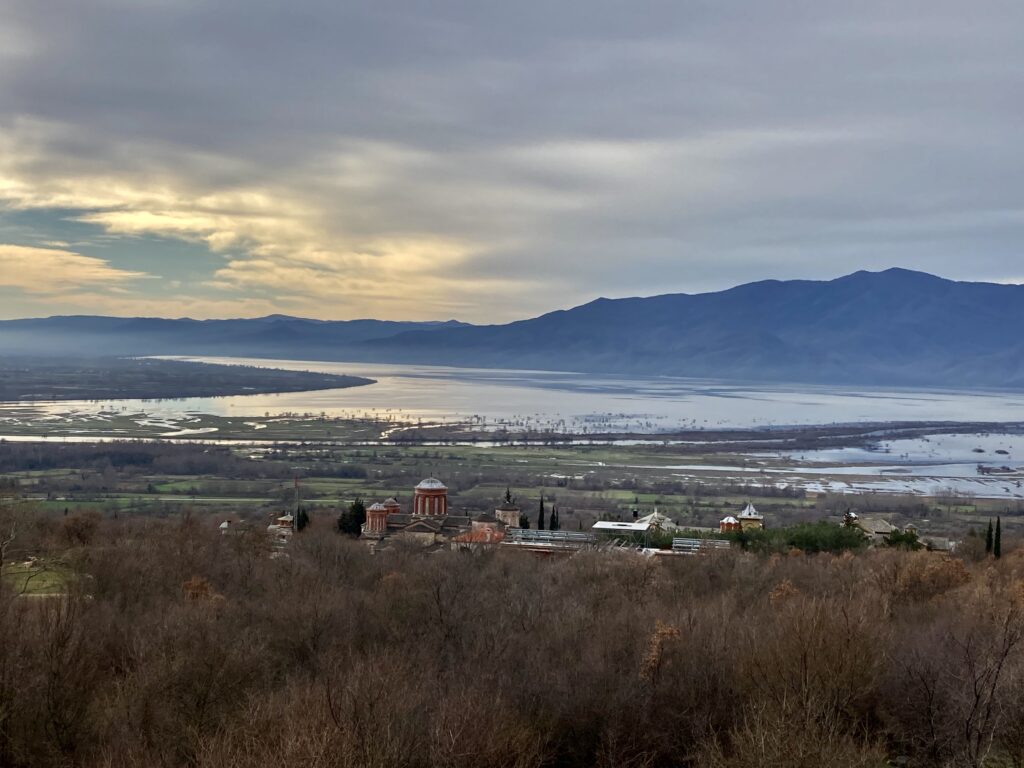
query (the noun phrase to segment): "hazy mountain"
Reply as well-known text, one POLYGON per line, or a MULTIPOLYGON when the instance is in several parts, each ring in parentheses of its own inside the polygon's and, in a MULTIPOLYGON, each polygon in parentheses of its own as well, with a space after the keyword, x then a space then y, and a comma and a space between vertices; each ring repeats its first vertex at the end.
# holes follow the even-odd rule
POLYGON ((336 360, 345 358, 344 351, 361 342, 392 336, 403 332, 451 327, 459 327, 460 323, 402 322, 367 320, 343 321, 321 321, 277 315, 262 318, 196 321, 191 319, 121 318, 94 316, 57 316, 48 318, 0 321, 0 354, 32 354, 88 356, 103 355, 193 355, 204 354, 336 360))
POLYGON ((893 269, 879 273, 859 272, 831 281, 763 281, 715 293, 666 295, 648 298, 600 299, 579 307, 507 325, 443 329, 426 332, 409 332, 363 346, 380 359, 456 364, 777 381, 987 387, 1024 387, 1024 286, 956 282, 917 272, 893 269))
POLYGON ((830 281, 763 281, 715 293, 666 295, 647 298, 599 299, 579 307, 505 325, 471 326, 459 323, 406 323, 369 320, 330 322, 280 316, 253 319, 205 321, 144 318, 66 317, 0 322, 0 352, 72 354, 210 354, 332 360, 380 361, 777 381, 959 387, 1024 387, 1024 286, 957 282, 906 270, 894 269, 878 273, 860 272, 830 281))

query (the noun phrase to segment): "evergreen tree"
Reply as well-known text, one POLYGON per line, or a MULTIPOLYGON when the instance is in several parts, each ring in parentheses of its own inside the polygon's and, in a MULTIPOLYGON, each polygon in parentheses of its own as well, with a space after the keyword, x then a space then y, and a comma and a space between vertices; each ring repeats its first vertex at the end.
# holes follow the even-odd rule
POLYGON ((339 516, 338 521, 338 529, 340 533, 344 533, 353 536, 358 536, 361 534, 363 525, 366 521, 366 508, 364 503, 361 498, 357 497, 350 505, 348 509, 339 516))
POLYGON ((992 554, 994 541, 993 536, 993 525, 991 520, 989 520, 986 532, 985 541, 985 554, 992 554))
POLYGON ((993 554, 996 559, 1001 558, 1001 517, 997 516, 996 524, 993 542, 993 554))
POLYGON ((350 508, 353 518, 355 529, 355 535, 360 535, 362 531, 362 527, 366 522, 367 518, 366 511, 366 506, 361 498, 357 497, 353 502, 350 508))
POLYGON ((310 518, 305 508, 300 507, 297 511, 294 520, 294 524, 296 532, 301 532, 310 524, 310 518))
POLYGON ((530 529, 530 522, 528 517, 525 512, 520 511, 519 520, 519 527, 525 529, 530 529))
POLYGON ((539 510, 537 522, 537 530, 545 530, 545 506, 543 493, 540 498, 539 510))
POLYGON ((890 532, 883 540, 883 544, 888 547, 909 550, 917 550, 923 548, 916 533, 900 531, 898 529, 890 532))
POLYGON ((504 499, 505 504, 509 505, 513 505, 513 498, 511 494, 510 487, 506 487, 506 493, 504 499))
POLYGON ((553 505, 549 520, 549 530, 555 531, 560 530, 560 523, 557 508, 557 506, 553 505))

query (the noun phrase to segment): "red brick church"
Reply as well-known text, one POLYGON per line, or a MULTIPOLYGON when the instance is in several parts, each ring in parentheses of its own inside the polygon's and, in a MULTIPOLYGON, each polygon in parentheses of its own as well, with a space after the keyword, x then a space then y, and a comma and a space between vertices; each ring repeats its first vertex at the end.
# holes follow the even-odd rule
POLYGON ((368 507, 362 531, 363 538, 375 542, 391 538, 429 545, 451 542, 456 544, 499 543, 504 537, 504 531, 513 519, 518 523, 519 510, 507 502, 498 509, 496 516, 486 513, 475 516, 451 514, 447 487, 437 478, 426 478, 414 488, 410 513, 404 512, 398 501, 391 498, 368 507))

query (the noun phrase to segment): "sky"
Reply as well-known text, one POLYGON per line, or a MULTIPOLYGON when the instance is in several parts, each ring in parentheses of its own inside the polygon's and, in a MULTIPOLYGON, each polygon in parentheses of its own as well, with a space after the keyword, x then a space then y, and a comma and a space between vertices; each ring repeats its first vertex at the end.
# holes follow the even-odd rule
POLYGON ((504 322, 607 297, 716 290, 759 279, 829 279, 860 269, 911 268, 964 280, 1024 282, 1024 2, 991 0, 648 1, 328 0, 5 0, 0 5, 0 317, 82 314, 241 317, 279 313, 328 319, 361 318, 504 322))

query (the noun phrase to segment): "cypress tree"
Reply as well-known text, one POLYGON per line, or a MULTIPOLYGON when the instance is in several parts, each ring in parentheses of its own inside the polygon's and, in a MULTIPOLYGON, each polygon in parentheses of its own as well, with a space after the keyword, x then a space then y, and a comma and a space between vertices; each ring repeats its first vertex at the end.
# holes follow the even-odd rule
POLYGON ((525 529, 530 529, 530 522, 528 517, 525 512, 520 512, 519 521, 519 527, 525 529))
POLYGON ((996 559, 1001 558, 1001 517, 997 516, 996 524, 993 542, 993 554, 996 559))
POLYGON ((986 532, 985 541, 985 554, 992 554, 994 541, 993 536, 993 528, 992 521, 989 520, 986 532))
POLYGON ((356 530, 354 535, 360 535, 362 528, 366 521, 366 507, 363 501, 360 497, 357 497, 351 505, 350 510, 352 513, 356 530))
POLYGON ((545 506, 543 493, 540 498, 539 510, 537 522, 537 530, 545 530, 545 506))
POLYGON ((560 523, 558 515, 557 506, 553 505, 551 513, 549 520, 549 530, 556 531, 560 529, 560 523))
POLYGON ((358 536, 361 534, 363 525, 366 521, 366 510, 365 505, 361 498, 357 497, 350 505, 348 509, 339 516, 337 523, 339 532, 354 536, 358 536))

